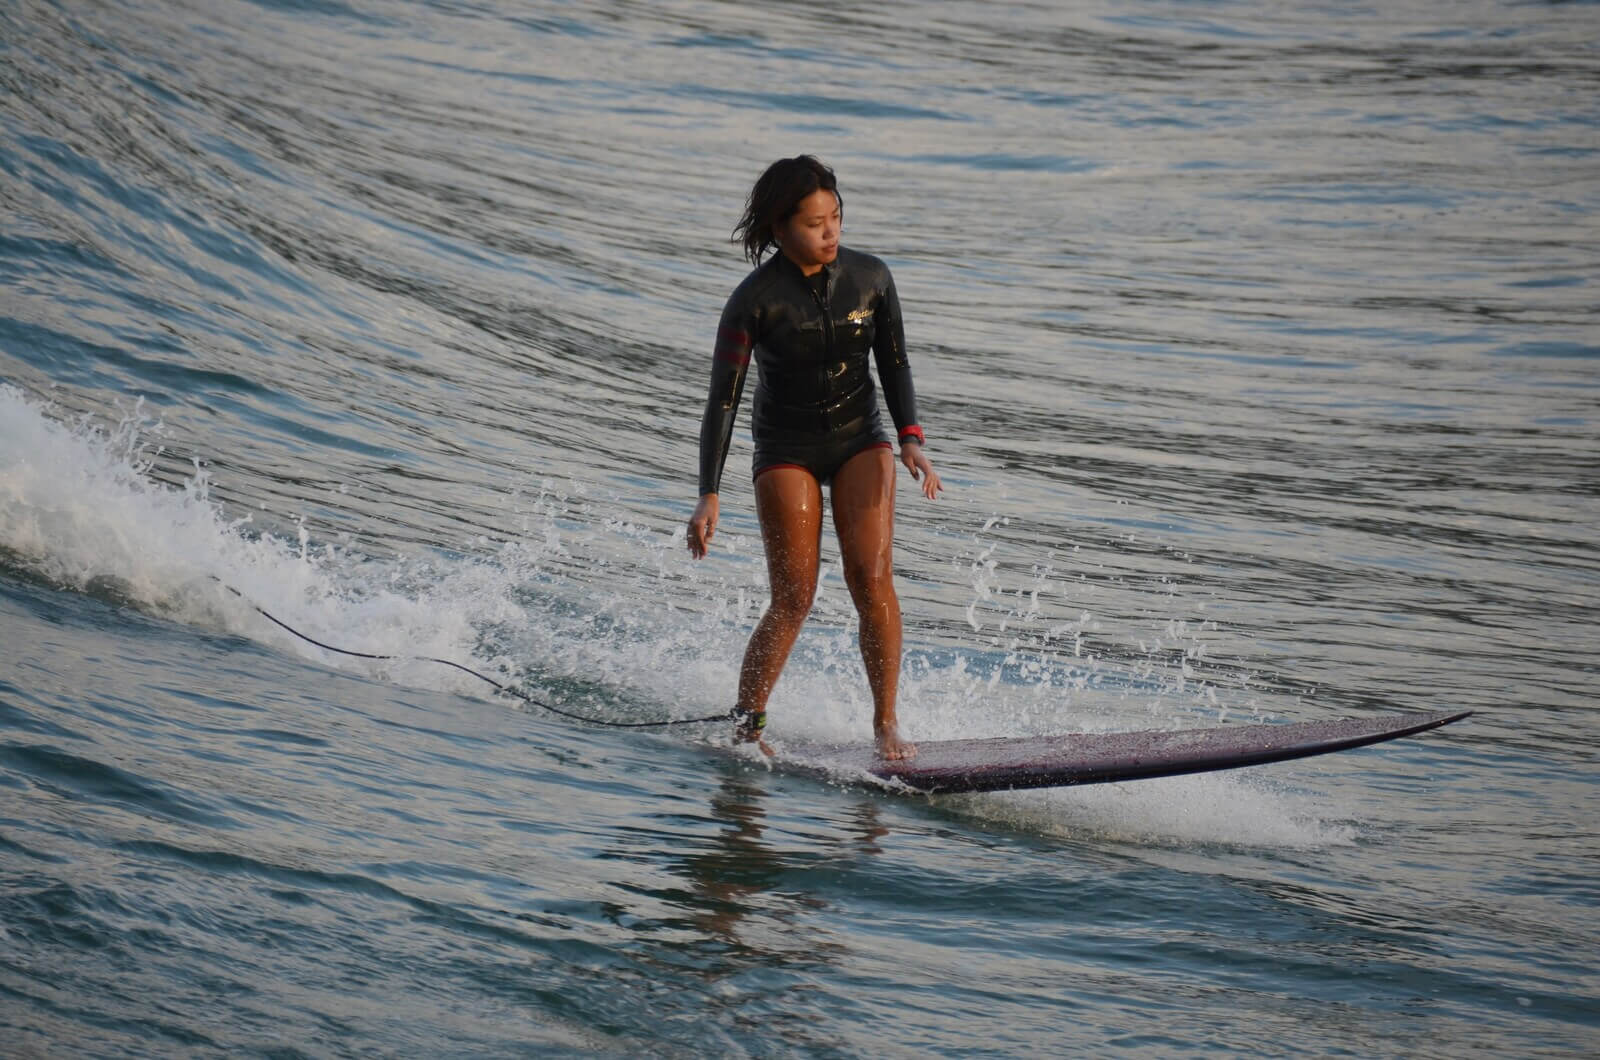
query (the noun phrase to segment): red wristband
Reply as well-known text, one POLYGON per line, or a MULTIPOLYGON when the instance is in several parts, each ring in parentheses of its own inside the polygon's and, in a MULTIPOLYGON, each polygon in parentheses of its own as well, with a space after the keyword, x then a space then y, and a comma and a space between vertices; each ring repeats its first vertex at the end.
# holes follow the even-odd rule
POLYGON ((902 429, 899 433, 898 439, 900 444, 903 445, 909 440, 914 440, 920 445, 926 445, 925 436, 921 427, 913 424, 902 429))

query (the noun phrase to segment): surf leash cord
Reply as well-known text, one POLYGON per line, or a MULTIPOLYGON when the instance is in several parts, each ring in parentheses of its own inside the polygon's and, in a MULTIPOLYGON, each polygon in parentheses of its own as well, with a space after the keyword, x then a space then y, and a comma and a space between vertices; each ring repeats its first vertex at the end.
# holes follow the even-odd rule
POLYGON ((747 729, 759 733, 765 722, 765 711, 758 714, 735 707, 725 713, 702 717, 640 722, 621 722, 602 719, 571 712, 542 701, 519 689, 503 683, 477 670, 452 660, 418 655, 407 656, 356 651, 335 646, 309 636, 280 619, 230 585, 213 576, 212 578, 266 619, 297 638, 328 651, 352 657, 384 661, 425 661, 452 668, 479 679, 503 694, 517 698, 531 705, 562 717, 588 724, 616 728, 652 728, 729 721, 739 722, 741 733, 747 729))

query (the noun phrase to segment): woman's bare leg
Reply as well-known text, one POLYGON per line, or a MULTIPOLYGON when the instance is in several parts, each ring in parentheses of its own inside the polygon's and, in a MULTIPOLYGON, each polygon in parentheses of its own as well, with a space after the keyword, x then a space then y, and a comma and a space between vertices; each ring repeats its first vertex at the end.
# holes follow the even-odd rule
POLYGON ((771 601, 748 642, 739 680, 738 706, 743 712, 762 713, 802 626, 811 609, 818 577, 822 499, 819 484, 809 472, 799 468, 782 467, 763 472, 755 481, 756 502, 768 567, 771 601))
POLYGON ((914 757, 916 746, 899 738, 896 704, 902 640, 901 614, 893 582, 892 550, 895 468, 891 450, 875 447, 854 456, 834 475, 831 493, 835 527, 840 546, 845 579, 859 616, 859 643, 874 704, 874 730, 880 755, 888 760, 914 757))

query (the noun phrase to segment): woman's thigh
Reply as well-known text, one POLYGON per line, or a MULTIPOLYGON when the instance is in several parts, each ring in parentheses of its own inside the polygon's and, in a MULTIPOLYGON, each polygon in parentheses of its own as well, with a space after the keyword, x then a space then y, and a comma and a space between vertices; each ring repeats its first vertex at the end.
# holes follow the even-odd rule
POLYGON ((792 594, 808 608, 814 593, 819 561, 822 501, 820 486, 811 472, 795 467, 777 467, 761 473, 755 481, 756 502, 771 586, 775 599, 782 594, 792 594))
POLYGON ((831 491, 834 523, 840 546, 846 580, 853 594, 873 582, 892 578, 892 544, 894 513, 895 464, 892 452, 885 448, 872 448, 855 455, 834 475, 831 491))

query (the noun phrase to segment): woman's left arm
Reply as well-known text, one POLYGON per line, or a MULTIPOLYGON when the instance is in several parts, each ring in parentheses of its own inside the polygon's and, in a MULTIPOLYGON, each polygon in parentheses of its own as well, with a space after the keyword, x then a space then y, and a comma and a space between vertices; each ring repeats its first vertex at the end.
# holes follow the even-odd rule
POLYGON ((882 289, 874 318, 874 336, 873 349, 880 382, 895 426, 900 448, 900 458, 927 498, 934 499, 943 486, 924 451, 925 435, 917 420, 915 392, 905 348, 904 327, 892 274, 883 266, 882 289))

